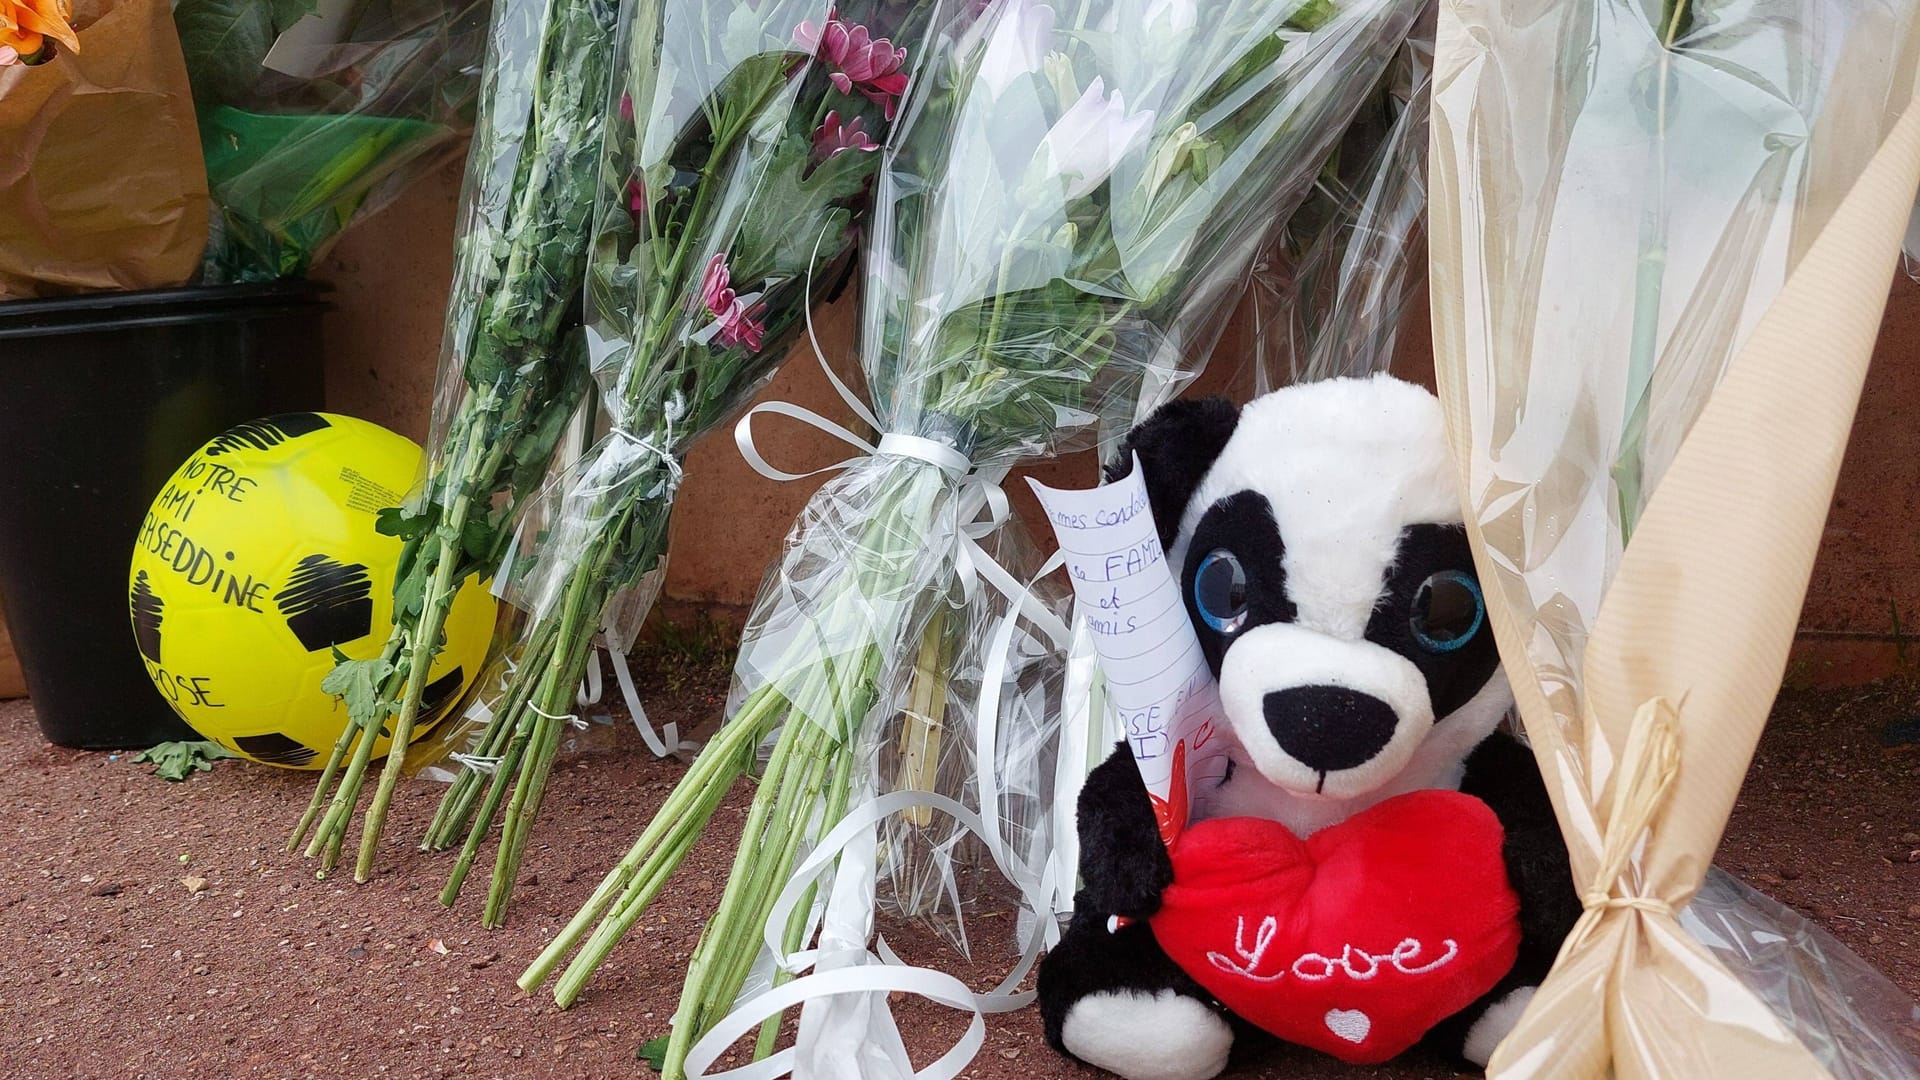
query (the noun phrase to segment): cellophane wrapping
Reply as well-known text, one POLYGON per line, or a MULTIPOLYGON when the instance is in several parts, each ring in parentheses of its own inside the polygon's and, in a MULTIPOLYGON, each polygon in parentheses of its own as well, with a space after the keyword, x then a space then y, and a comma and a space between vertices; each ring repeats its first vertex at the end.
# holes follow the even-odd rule
MULTIPOLYGON (((452 601, 467 581, 489 577, 510 545, 514 510, 545 474, 554 447, 586 393, 584 339, 578 332, 587 225, 594 205, 602 112, 612 65, 613 5, 607 0, 503 0, 491 8, 475 127, 463 188, 429 442, 422 477, 403 506, 382 510, 377 528, 403 543, 393 584, 393 629, 379 657, 340 661, 322 687, 332 692, 358 684, 372 691, 348 696, 351 724, 341 732, 292 843, 297 846, 332 791, 309 847, 329 870, 342 845, 371 757, 373 732, 392 732, 392 751, 367 811, 356 877, 368 877, 401 768, 435 759, 460 742, 463 724, 448 725, 440 739, 415 745, 413 736, 438 724, 448 707, 425 707, 426 676, 439 649, 452 601)), ((359 12, 365 18, 384 9, 378 3, 359 12)))
MULTIPOLYGON (((925 916, 955 945, 970 941, 960 915, 989 892, 986 877, 1013 874, 1022 930, 1052 923, 1056 903, 1041 886, 1051 860, 1061 660, 1069 643, 1039 630, 1059 593, 1028 594, 1005 657, 989 644, 1034 564, 1016 556, 996 575, 984 556, 1014 553, 997 484, 1012 466, 1117 435, 1190 382, 1207 358, 1269 232, 1307 196, 1328 157, 1399 51, 1423 5, 1417 1, 1184 3, 1173 0, 1120 0, 1054 7, 1027 0, 991 6, 935 71, 902 119, 880 177, 863 294, 862 370, 882 435, 876 452, 833 478, 809 502, 757 597, 741 646, 729 720, 811 744, 818 737, 877 777, 878 790, 947 793, 980 814, 989 832, 975 840, 937 814, 909 810, 888 826, 880 890, 889 908, 925 916), (978 710, 991 699, 998 719, 983 731, 978 710), (963 857, 959 848, 978 842, 993 858, 963 857)), ((831 787, 815 835, 833 827, 855 794, 831 787)), ((1071 896, 1071 867, 1047 885, 1071 896)))
MULTIPOLYGON (((1234 384, 1251 383, 1255 395, 1284 384, 1387 369, 1409 300, 1424 280, 1425 157, 1432 45, 1430 24, 1419 26, 1398 51, 1323 165, 1306 198, 1278 227, 1245 276, 1238 324, 1220 338, 1212 362, 1235 369, 1234 384)), ((989 642, 1006 606, 1000 597, 986 595, 948 621, 938 642, 922 639, 935 665, 952 664, 950 694, 931 694, 917 664, 904 707, 878 742, 892 776, 879 790, 932 790, 977 808, 983 797, 978 779, 991 778, 1004 845, 999 857, 1026 882, 1040 882, 1052 862, 1062 900, 1070 900, 1076 858, 1059 850, 1071 844, 1075 784, 1112 746, 1107 717, 1090 706, 1090 680, 1081 679, 1069 709, 1062 649, 1024 623, 1017 626, 1001 677, 997 738, 988 749, 973 738, 972 715, 981 691, 981 652, 960 642, 989 642)), ((1034 913, 1020 907, 992 856, 969 830, 948 816, 922 809, 890 817, 882 826, 878 899, 882 912, 921 919, 961 955, 973 955, 966 913, 1019 910, 1021 919, 993 923, 1016 950, 1030 940, 1034 913)), ((1022 581, 1039 563, 1024 532, 1014 522, 997 534, 1008 554, 999 560, 1022 581)), ((1052 608, 1065 610, 1065 584, 1052 575, 1036 586, 1052 608)))
POLYGON ((757 5, 716 4, 701 0, 622 0, 615 48, 618 71, 605 113, 604 151, 585 282, 585 342, 606 433, 524 509, 502 594, 529 615, 506 647, 516 666, 473 744, 475 759, 500 761, 479 804, 479 776, 456 779, 447 818, 457 826, 429 840, 436 847, 466 839, 445 897, 451 902, 496 814, 505 814, 485 922, 498 925, 565 726, 577 720, 576 692, 598 643, 622 656, 634 642, 657 584, 683 459, 696 439, 724 420, 763 383, 805 324, 811 305, 837 284, 852 253, 885 134, 919 53, 931 6, 912 0, 773 0, 757 5))
MULTIPOLYGON (((1053 855, 1058 755, 1066 721, 1063 712, 1067 673, 1063 647, 1024 618, 1012 621, 995 670, 986 671, 985 660, 1012 602, 990 587, 936 622, 921 643, 901 709, 883 728, 870 752, 878 755, 875 792, 917 791, 943 794, 974 810, 991 801, 1003 847, 989 853, 975 834, 948 815, 920 806, 881 821, 876 903, 883 915, 920 921, 962 956, 974 956, 968 915, 992 915, 989 954, 1020 947, 1031 938, 1032 920, 1017 882, 1034 887, 1044 880, 1053 855), (991 740, 982 743, 977 724, 983 692, 998 698, 991 740), (996 862, 996 856, 1015 877, 1011 883, 996 862)), ((1030 590, 1031 599, 1067 626, 1071 607, 1069 591, 1056 574, 1032 581, 1043 562, 1021 522, 1012 519, 992 536, 982 551, 1030 590)))
MULTIPOLYGON (((194 93, 214 215, 201 278, 208 283, 263 281, 303 276, 347 227, 384 207, 407 185, 455 154, 472 123, 484 52, 488 46, 489 4, 472 0, 372 0, 318 10, 312 4, 181 0, 173 11, 194 93)), ((509 4, 524 25, 541 21, 522 4, 509 4)))
MULTIPOLYGON (((1569 3, 1449 4, 1456 29, 1434 94, 1434 184, 1459 216, 1458 251, 1434 251, 1438 346, 1465 358, 1470 517, 1484 527, 1495 572, 1487 585, 1505 596, 1565 747, 1555 768, 1597 794, 1619 763, 1595 722, 1583 659, 1619 563, 1649 498, 1732 360, 1913 99, 1920 58, 1917 6, 1909 0, 1734 0, 1724 3, 1581 0, 1569 3)), ((1716 873, 1680 916, 1690 936, 1738 978, 1835 1077, 1912 1076, 1920 1072, 1913 1003, 1835 941, 1787 910, 1716 873)), ((1694 1019, 1691 1012, 1666 1032, 1616 1032, 1610 1044, 1673 1075, 1706 1075, 1705 1043, 1675 1036, 1694 1019)), ((1717 994, 1726 976, 1701 964, 1686 973, 1688 1007, 1728 1028, 1769 1029, 1717 994)), ((1581 796, 1569 796, 1576 839, 1593 848, 1599 828, 1581 796)), ((1494 1063, 1528 1073, 1519 1056, 1552 1050, 1533 1043, 1494 1063)), ((1789 587, 1755 580, 1754 590, 1789 587)))
POLYGON ((1425 327, 1403 328, 1403 317, 1425 280, 1426 156, 1433 50, 1431 18, 1425 18, 1395 58, 1369 102, 1334 152, 1308 200, 1285 222, 1265 261, 1272 269, 1254 277, 1256 332, 1242 347, 1253 374, 1251 394, 1257 396, 1289 384, 1342 376, 1360 376, 1387 368, 1403 330, 1425 336, 1425 327))
POLYGON ((835 92, 832 66, 807 55, 800 38, 836 13, 902 45, 915 43, 927 20, 927 4, 874 0, 841 5, 795 0, 732 9, 688 0, 628 0, 622 7, 620 48, 625 64, 608 143, 587 293, 590 364, 610 431, 547 496, 559 501, 541 535, 525 538, 529 557, 508 596, 538 617, 555 611, 570 584, 596 578, 596 626, 621 650, 631 644, 647 611, 629 592, 665 554, 667 517, 686 450, 762 385, 803 325, 810 302, 837 282, 855 237, 854 225, 890 114, 889 105, 835 92), (602 565, 582 567, 589 554, 602 565))

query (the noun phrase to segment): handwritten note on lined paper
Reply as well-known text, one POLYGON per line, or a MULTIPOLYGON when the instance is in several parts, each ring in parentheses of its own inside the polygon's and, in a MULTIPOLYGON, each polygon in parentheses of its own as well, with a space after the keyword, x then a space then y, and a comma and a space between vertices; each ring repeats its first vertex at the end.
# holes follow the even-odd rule
POLYGON ((1102 487, 1079 491, 1054 490, 1029 479, 1057 535, 1080 609, 1091 630, 1107 684, 1107 699, 1115 729, 1123 731, 1159 816, 1162 838, 1170 842, 1193 816, 1194 777, 1221 775, 1229 742, 1214 680, 1188 616, 1175 569, 1167 562, 1136 458, 1129 476, 1102 487))

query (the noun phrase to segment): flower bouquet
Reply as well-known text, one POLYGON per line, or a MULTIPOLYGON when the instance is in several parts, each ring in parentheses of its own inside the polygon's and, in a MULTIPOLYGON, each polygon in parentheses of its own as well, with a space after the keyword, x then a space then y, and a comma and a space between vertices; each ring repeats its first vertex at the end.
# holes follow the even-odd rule
MULTIPOLYGON (((1112 744, 1101 711, 1061 700, 1076 664, 1060 665, 1060 642, 1030 619, 1003 628, 1000 596, 987 595, 958 618, 939 618, 945 639, 924 638, 905 706, 882 740, 890 748, 875 790, 936 792, 978 812, 1000 834, 997 852, 965 822, 922 805, 879 821, 876 903, 880 912, 925 923, 963 956, 974 957, 969 913, 1004 909, 1010 877, 1023 917, 1005 931, 1017 952, 1033 947, 1034 916, 1048 910, 1047 896, 1069 911, 1077 862, 1073 797, 1084 774, 1112 744), (985 677, 999 698, 989 735, 980 737, 977 707, 985 677), (992 672, 966 641, 992 641, 997 632, 1008 637, 992 672)), ((1283 220, 1250 269, 1236 318, 1217 339, 1210 365, 1226 364, 1237 387, 1249 380, 1261 394, 1276 385, 1386 369, 1408 300, 1421 281, 1428 91, 1433 40, 1425 17, 1391 62, 1329 155, 1307 198, 1283 220)), ((1016 520, 994 532, 993 560, 1022 582, 1041 565, 1016 520)), ((1029 587, 1041 600, 1053 600, 1056 576, 1029 587)))
POLYGON ((1607 1075, 1915 1077, 1914 1002, 1811 923, 1710 865, 1783 676, 1920 170, 1920 4, 1578 0, 1518 12, 1508 3, 1460 0, 1440 11, 1432 124, 1432 279, 1436 368, 1489 620, 1567 844, 1585 912, 1488 1069, 1490 1077, 1607 1075))
POLYGON ((884 433, 873 456, 854 464, 813 497, 762 589, 740 651, 734 712, 617 868, 520 981, 531 989, 579 946, 555 993, 564 1006, 658 893, 732 780, 778 729, 721 902, 693 954, 666 1056, 666 1076, 684 1075, 689 1048, 732 1007, 767 933, 793 951, 807 932, 804 903, 782 927, 767 924, 801 850, 841 821, 882 732, 902 709, 925 643, 993 574, 974 550, 1005 504, 990 481, 1017 461, 1053 452, 1105 425, 1114 431, 1179 388, 1211 345, 1221 300, 1237 294, 1269 225, 1296 205, 1421 9, 1418 0, 1225 0, 1205 12, 1181 0, 1100 0, 1055 8, 1029 0, 997 4, 923 80, 924 94, 910 103, 882 174, 865 294, 863 367, 884 433))
POLYGON ((855 242, 855 221, 879 162, 877 141, 896 113, 928 9, 923 3, 865 0, 833 9, 821 0, 780 0, 755 6, 701 0, 630 0, 622 6, 621 42, 626 64, 610 135, 588 285, 590 349, 611 432, 552 488, 546 526, 510 588, 532 618, 515 643, 515 670, 428 832, 429 848, 464 842, 442 899, 453 903, 504 801, 506 809, 483 921, 500 924, 574 696, 599 635, 624 652, 645 611, 633 588, 662 561, 681 459, 698 436, 728 415, 768 374, 855 242))
POLYGON ((614 8, 609 0, 501 0, 495 5, 481 107, 469 162, 426 478, 405 507, 384 512, 379 527, 404 543, 394 587, 395 628, 380 657, 340 663, 324 685, 344 697, 352 720, 334 747, 288 850, 312 835, 307 854, 320 856, 324 874, 337 860, 379 733, 391 731, 391 747, 365 822, 355 877, 368 878, 387 809, 415 730, 436 723, 455 701, 424 707, 428 674, 454 597, 465 579, 491 572, 506 551, 514 507, 543 477, 555 443, 588 386, 583 358, 562 346, 569 328, 577 325, 588 228, 597 182, 600 124, 612 68, 614 8))

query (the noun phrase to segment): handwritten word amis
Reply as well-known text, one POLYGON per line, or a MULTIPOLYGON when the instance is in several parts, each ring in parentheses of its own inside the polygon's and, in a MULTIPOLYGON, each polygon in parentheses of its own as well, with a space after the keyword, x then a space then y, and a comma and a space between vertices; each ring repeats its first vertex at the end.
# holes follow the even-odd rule
POLYGON ((221 560, 174 525, 150 512, 144 520, 136 545, 138 550, 158 557, 169 570, 188 585, 207 590, 223 603, 263 614, 268 612, 260 605, 270 584, 249 573, 243 574, 227 565, 237 560, 234 552, 227 550, 221 560))

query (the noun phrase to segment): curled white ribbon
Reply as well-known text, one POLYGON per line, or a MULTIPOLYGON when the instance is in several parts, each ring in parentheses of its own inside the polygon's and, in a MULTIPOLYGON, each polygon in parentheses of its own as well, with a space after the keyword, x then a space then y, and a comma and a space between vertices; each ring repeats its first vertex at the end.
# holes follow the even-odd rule
POLYGON ((576 704, 584 709, 600 702, 603 693, 604 678, 600 658, 600 649, 590 650, 588 665, 583 675, 582 682, 576 696, 576 704))
POLYGON ((625 654, 603 644, 594 649, 576 701, 583 708, 600 703, 604 693, 604 679, 601 658, 603 652, 613 668, 614 676, 638 732, 650 752, 657 758, 666 758, 680 751, 696 748, 696 744, 680 739, 677 722, 670 722, 658 731, 651 723, 637 689, 628 658, 625 654))
POLYGON ((656 732, 648 717, 638 694, 626 655, 610 650, 608 654, 612 662, 615 677, 641 736, 649 749, 656 757, 665 758, 679 751, 693 749, 697 744, 680 739, 677 722, 669 722, 656 732))
MULTIPOLYGON (((689 1050, 686 1064, 689 1075, 704 1080, 773 1080, 794 1070, 797 1049, 789 1048, 760 1061, 713 1075, 706 1071, 734 1042, 769 1018, 800 1004, 840 995, 903 992, 974 1014, 967 1031, 956 1045, 931 1065, 912 1074, 916 1080, 952 1080, 972 1061, 985 1039, 985 1014, 1012 1011, 1032 1003, 1035 992, 1014 990, 1033 968, 1045 942, 1057 937, 1052 918, 1037 919, 1018 963, 993 991, 977 994, 951 974, 904 963, 881 937, 867 964, 816 971, 763 992, 737 1005, 689 1050)), ((932 792, 898 791, 875 797, 850 812, 797 867, 774 904, 764 939, 778 966, 791 973, 804 972, 821 958, 814 950, 783 954, 782 933, 797 906, 819 876, 849 848, 871 852, 872 831, 886 816, 925 806, 948 814, 986 843, 1002 873, 1017 881, 1004 861, 1001 842, 986 832, 982 817, 952 798, 932 792)))
MULTIPOLYGON (((972 1060, 985 1040, 984 1014, 1021 1008, 1033 1001, 1034 993, 1016 991, 1044 950, 1059 940, 1058 913, 1071 910, 1074 865, 1051 856, 1037 877, 1010 856, 1002 832, 997 771, 1000 700, 1019 619, 1025 618, 1061 652, 1069 650, 1072 635, 1065 623, 980 546, 1011 514, 1001 482, 1006 469, 983 475, 964 454, 941 442, 906 433, 883 433, 877 444, 811 410, 778 400, 751 408, 735 426, 735 441, 745 461, 762 475, 782 483, 847 469, 874 455, 912 458, 935 466, 960 486, 960 521, 953 562, 965 597, 971 601, 982 578, 1010 602, 990 637, 975 714, 975 747, 981 808, 977 813, 952 798, 932 792, 898 791, 875 797, 850 811, 791 874, 766 923, 765 943, 778 969, 794 975, 807 971, 822 959, 818 949, 784 953, 783 932, 804 895, 849 850, 870 850, 876 824, 891 814, 923 806, 947 813, 982 841, 999 871, 1016 886, 1033 920, 1020 959, 995 990, 979 995, 948 973, 905 964, 880 937, 868 964, 819 969, 742 1002, 689 1050, 688 1074, 700 1078, 734 1041, 771 1016, 802 1003, 845 995, 903 992, 973 1013, 973 1020, 960 1042, 929 1067, 911 1074, 918 1080, 953 1080, 972 1060), (761 413, 790 417, 854 447, 859 453, 830 465, 797 474, 770 464, 755 446, 751 424, 761 413)), ((714 1080, 771 1080, 794 1070, 797 1050, 791 1049, 715 1076, 714 1080)), ((839 397, 872 429, 881 430, 879 420, 833 372, 815 345, 815 355, 839 397)), ((1064 564, 1057 554, 1035 575, 1035 582, 1064 564)))

